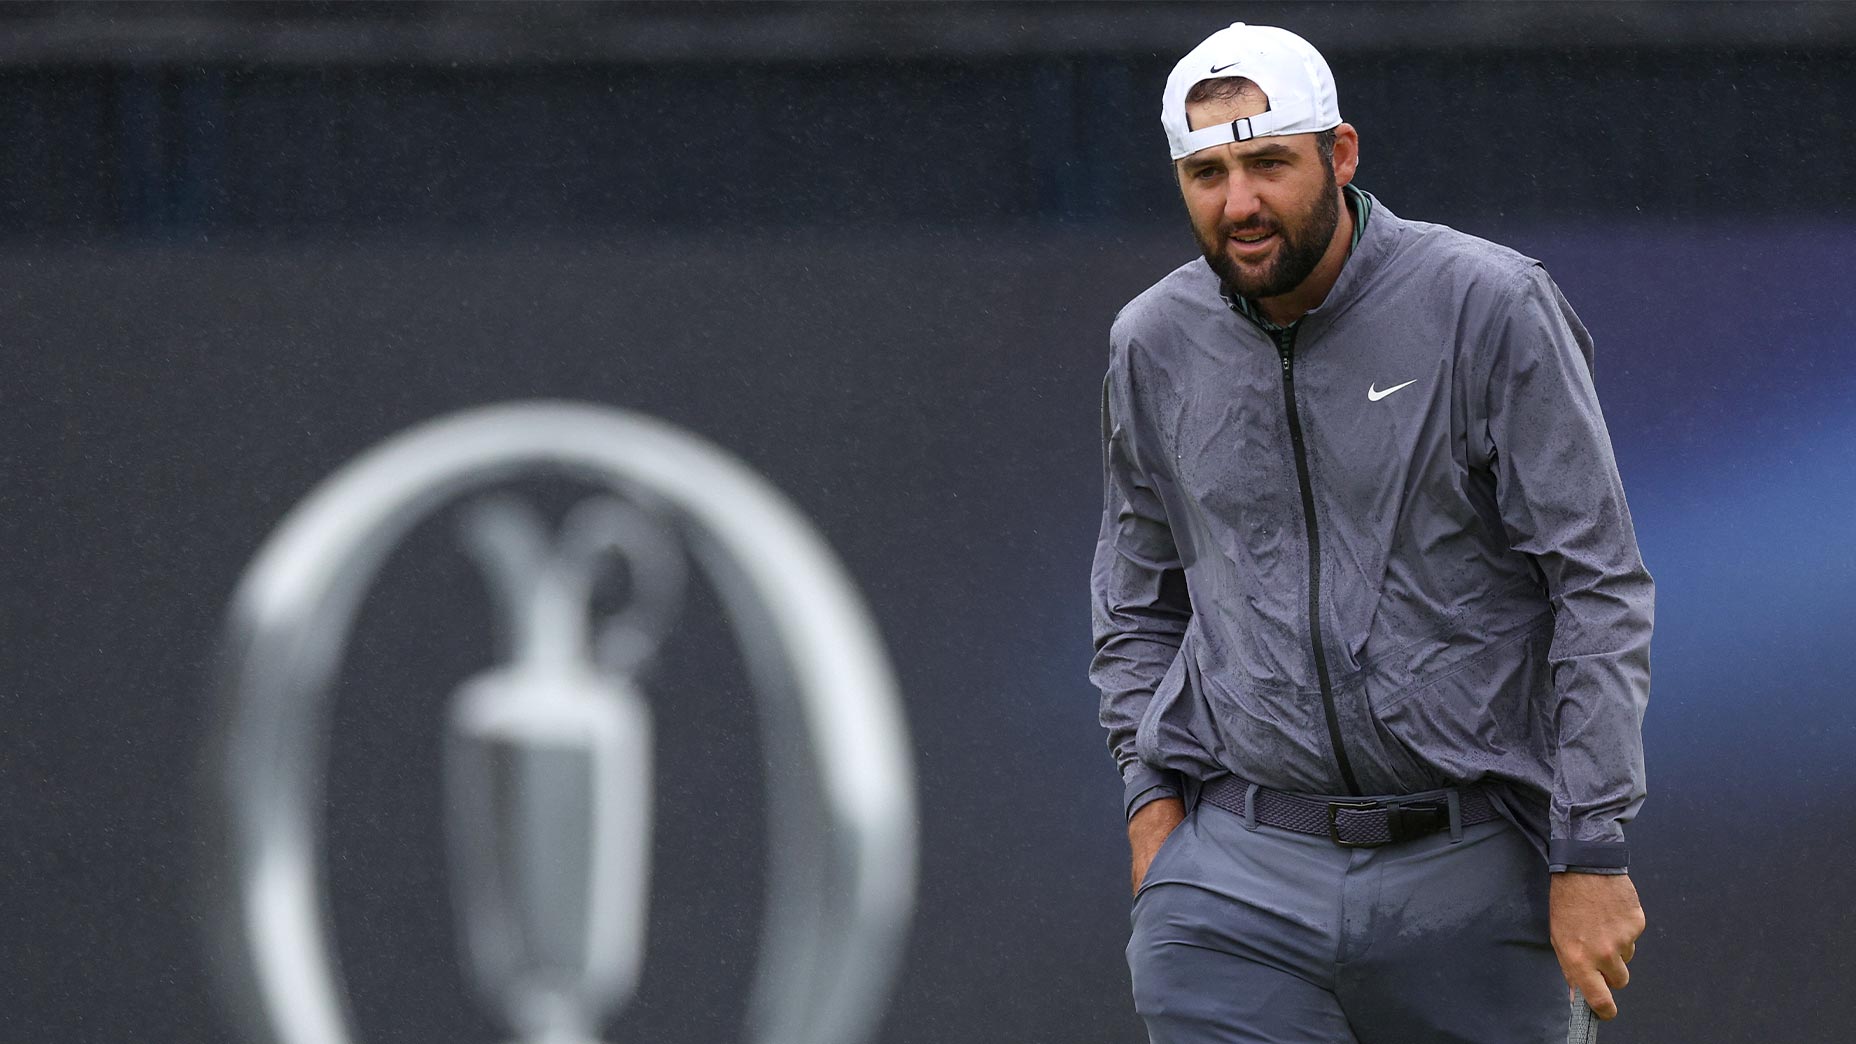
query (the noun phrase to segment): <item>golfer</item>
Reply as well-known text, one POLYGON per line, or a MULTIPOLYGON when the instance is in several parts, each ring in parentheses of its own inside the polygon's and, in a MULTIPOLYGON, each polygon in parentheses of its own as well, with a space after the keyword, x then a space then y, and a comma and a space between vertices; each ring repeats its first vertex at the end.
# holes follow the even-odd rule
MULTIPOLYGON (((1284 29, 1237 24, 1214 34, 1180 60, 1166 84, 1161 113, 1180 192, 1202 253, 1130 302, 1114 321, 1103 403, 1106 502, 1092 571, 1094 662, 1103 724, 1124 779, 1135 898, 1128 954, 1135 1004, 1155 1043, 1559 1044, 1567 1038, 1570 983, 1601 1018, 1611 1018, 1645 919, 1629 876, 1624 828, 1646 795, 1640 725, 1647 699, 1653 600, 1593 384, 1593 342, 1538 261, 1443 226, 1403 219, 1356 185, 1360 136, 1341 118, 1330 68, 1309 43, 1284 29)), ((1394 133, 1426 135, 1428 113, 1407 111, 1394 133)))

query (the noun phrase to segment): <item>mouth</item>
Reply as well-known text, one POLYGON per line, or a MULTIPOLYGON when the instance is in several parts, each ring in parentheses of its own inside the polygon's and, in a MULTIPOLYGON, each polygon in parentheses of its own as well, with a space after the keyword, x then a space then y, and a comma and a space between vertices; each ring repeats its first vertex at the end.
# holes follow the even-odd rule
POLYGON ((1240 256, 1257 256, 1267 251, 1273 244, 1276 238, 1276 232, 1245 232, 1247 233, 1227 235, 1227 242, 1233 252, 1240 256))

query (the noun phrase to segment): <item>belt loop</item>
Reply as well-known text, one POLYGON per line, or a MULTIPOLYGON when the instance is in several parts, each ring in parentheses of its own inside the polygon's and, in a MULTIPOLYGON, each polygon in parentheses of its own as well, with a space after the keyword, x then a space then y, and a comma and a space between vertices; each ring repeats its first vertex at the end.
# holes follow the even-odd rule
POLYGON ((1456 844, 1462 842, 1463 832, 1460 807, 1459 788, 1451 787, 1446 790, 1446 797, 1451 843, 1456 844))
POLYGON ((1257 795, 1260 789, 1258 784, 1252 783, 1246 789, 1244 799, 1244 809, 1243 818, 1246 829, 1252 831, 1257 830, 1256 803, 1257 795))

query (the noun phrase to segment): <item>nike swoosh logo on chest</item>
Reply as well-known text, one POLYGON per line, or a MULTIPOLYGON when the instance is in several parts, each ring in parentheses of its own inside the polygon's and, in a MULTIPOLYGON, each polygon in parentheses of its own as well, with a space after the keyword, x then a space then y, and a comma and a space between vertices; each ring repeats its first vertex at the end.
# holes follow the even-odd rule
POLYGON ((1382 390, 1376 389, 1376 382, 1369 385, 1368 397, 1369 401, 1376 402, 1416 382, 1416 378, 1382 390))

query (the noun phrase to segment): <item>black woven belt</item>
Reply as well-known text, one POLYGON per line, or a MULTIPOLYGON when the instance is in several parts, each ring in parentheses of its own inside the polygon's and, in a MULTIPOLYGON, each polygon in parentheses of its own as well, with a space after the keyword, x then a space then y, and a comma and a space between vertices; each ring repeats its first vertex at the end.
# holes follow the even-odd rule
POLYGON ((1483 787, 1467 787, 1428 792, 1410 797, 1324 801, 1263 788, 1228 774, 1204 784, 1200 799, 1253 822, 1312 835, 1325 836, 1344 847, 1375 847, 1419 838, 1451 828, 1451 800, 1456 804, 1458 826, 1469 826, 1496 820, 1500 815, 1483 787))

